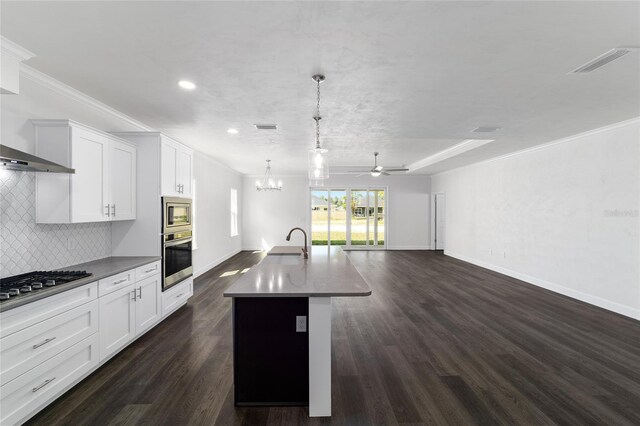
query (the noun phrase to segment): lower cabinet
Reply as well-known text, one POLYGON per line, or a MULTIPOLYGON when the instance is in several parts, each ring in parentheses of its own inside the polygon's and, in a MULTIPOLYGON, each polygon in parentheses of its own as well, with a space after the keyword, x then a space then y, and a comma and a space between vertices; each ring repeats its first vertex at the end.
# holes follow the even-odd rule
POLYGON ((137 295, 135 321, 135 326, 137 335, 147 330, 156 324, 162 318, 161 301, 161 275, 158 274, 137 283, 136 282, 137 295))
POLYGON ((168 315, 178 308, 186 303, 189 298, 193 295, 193 278, 189 277, 162 294, 162 317, 168 315))
POLYGON ((82 378, 99 364, 98 334, 94 334, 46 361, 6 384, 0 388, 0 409, 2 425, 11 425, 21 423, 44 407, 59 395, 82 378))
POLYGON ((0 313, 0 425, 6 426, 23 423, 85 377, 143 333, 149 330, 165 317, 187 302, 193 294, 193 278, 189 278, 165 292, 161 291, 160 261, 151 263, 20 307, 0 313))
POLYGON ((127 286, 99 298, 100 308, 100 327, 101 333, 100 352, 101 360, 108 358, 136 337, 150 328, 158 322, 162 317, 160 290, 161 286, 159 273, 144 280, 127 286))
POLYGON ((130 284, 125 287, 99 298, 100 312, 100 353, 101 360, 108 357, 116 352, 135 337, 135 315, 134 284, 130 284))

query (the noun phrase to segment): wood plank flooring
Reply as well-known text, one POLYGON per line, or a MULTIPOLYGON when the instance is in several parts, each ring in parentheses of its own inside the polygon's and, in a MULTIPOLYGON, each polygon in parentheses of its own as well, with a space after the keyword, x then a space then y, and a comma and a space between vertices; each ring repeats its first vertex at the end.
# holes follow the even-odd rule
POLYGON ((221 273, 252 267, 264 255, 244 251, 196 280, 195 293, 190 302, 30 421, 34 425, 187 425, 286 425, 331 423, 341 425, 402 424, 592 425, 640 425, 640 323, 589 305, 434 252, 420 251, 359 252, 350 252, 350 258, 372 288, 372 297, 333 299, 332 418, 308 419, 308 408, 233 408, 232 353, 230 300, 222 297, 223 292, 240 274, 220 278, 221 273))

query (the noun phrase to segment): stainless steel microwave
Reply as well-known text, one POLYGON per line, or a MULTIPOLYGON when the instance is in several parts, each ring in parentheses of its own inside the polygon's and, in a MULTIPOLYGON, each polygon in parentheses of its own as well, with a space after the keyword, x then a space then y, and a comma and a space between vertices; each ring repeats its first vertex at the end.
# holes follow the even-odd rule
POLYGON ((191 230, 192 226, 192 203, 191 199, 174 197, 163 197, 163 234, 191 230))

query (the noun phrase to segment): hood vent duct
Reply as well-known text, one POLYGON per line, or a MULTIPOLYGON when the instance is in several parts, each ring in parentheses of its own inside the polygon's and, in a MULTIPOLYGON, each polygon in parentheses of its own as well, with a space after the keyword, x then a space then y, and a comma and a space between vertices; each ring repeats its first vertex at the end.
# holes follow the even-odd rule
POLYGON ((41 172, 75 174, 75 170, 38 157, 15 149, 4 145, 0 145, 0 165, 6 169, 18 171, 41 172))

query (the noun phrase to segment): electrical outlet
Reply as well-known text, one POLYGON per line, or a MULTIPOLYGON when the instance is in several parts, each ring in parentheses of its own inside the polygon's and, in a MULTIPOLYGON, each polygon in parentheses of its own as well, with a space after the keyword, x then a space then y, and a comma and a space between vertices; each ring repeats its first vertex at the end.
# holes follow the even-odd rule
POLYGON ((71 251, 76 249, 76 243, 75 238, 71 237, 67 239, 67 249, 71 251))
POLYGON ((503 251, 503 258, 506 258, 506 251, 503 251))
POLYGON ((492 248, 489 248, 489 254, 492 255, 493 255, 493 251, 492 248))
POLYGON ((306 332, 307 330, 307 317, 305 316, 296 316, 296 332, 306 332))

